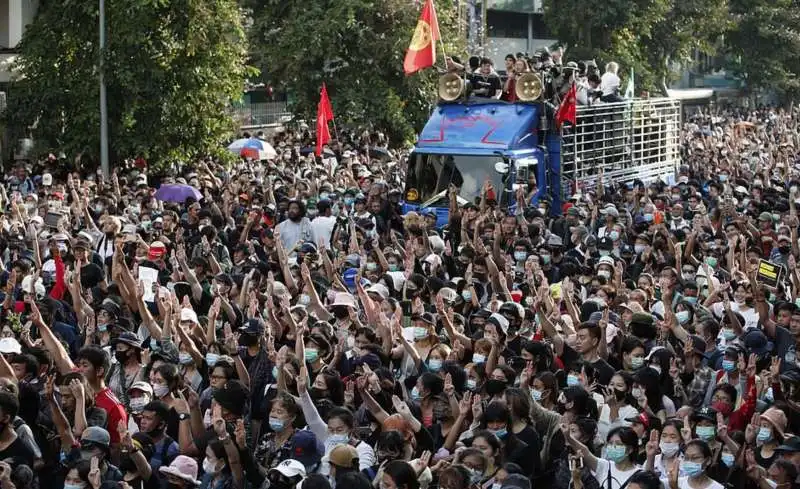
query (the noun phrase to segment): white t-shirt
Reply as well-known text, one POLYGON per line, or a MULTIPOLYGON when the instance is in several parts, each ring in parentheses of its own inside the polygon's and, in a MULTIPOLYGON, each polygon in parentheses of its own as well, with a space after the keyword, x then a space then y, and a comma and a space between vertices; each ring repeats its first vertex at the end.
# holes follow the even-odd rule
MULTIPOLYGON (((678 485, 679 489, 699 489, 701 488, 695 488, 689 485, 688 477, 678 477, 678 485)), ((705 487, 701 489, 724 489, 724 486, 718 482, 714 480, 709 478, 705 487)))
POLYGON ((330 246, 331 236, 336 223, 336 217, 332 216, 318 216, 311 222, 311 226, 313 239, 313 243, 318 246, 320 242, 324 242, 326 246, 330 246))
MULTIPOLYGON (((746 330, 757 327, 760 318, 758 312, 753 308, 748 309, 750 310, 744 311, 740 310, 739 304, 732 302, 730 304, 732 311, 741 314, 745 321, 743 328, 746 330)), ((724 316, 724 305, 721 301, 716 303, 712 304, 711 309, 715 317, 719 319, 724 316)), ((724 340, 724 336, 722 334, 722 330, 718 336, 724 340)))
POLYGON ((601 489, 620 489, 628 480, 633 474, 642 469, 641 466, 635 465, 630 469, 626 471, 621 471, 616 468, 616 464, 598 457, 596 471, 592 473, 597 479, 601 489), (609 474, 612 479, 609 486, 609 474))
POLYGON ((597 425, 598 425, 598 437, 604 441, 607 439, 608 432, 619 426, 630 426, 630 422, 625 419, 637 416, 639 413, 635 408, 627 404, 621 407, 618 412, 618 418, 614 420, 610 420, 610 413, 611 411, 609 405, 605 404, 601 408, 597 425))
POLYGON ((602 96, 606 96, 611 95, 618 92, 621 82, 619 77, 615 74, 610 72, 606 72, 601 76, 601 80, 600 89, 602 92, 602 96))

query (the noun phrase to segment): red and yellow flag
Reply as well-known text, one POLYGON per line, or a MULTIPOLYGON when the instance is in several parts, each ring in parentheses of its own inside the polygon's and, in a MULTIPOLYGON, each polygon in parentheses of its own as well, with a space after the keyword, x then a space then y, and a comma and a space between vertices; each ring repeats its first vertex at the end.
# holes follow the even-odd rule
POLYGON ((433 3, 433 0, 426 0, 404 61, 404 70, 406 75, 411 74, 421 69, 433 66, 436 59, 435 42, 440 39, 438 21, 433 3))

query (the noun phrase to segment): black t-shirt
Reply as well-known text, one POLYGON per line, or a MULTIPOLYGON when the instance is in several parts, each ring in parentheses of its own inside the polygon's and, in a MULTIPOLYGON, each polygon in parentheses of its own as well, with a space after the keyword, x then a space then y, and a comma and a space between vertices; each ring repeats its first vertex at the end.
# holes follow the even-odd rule
POLYGON ((10 445, 3 450, 0 450, 0 460, 4 460, 10 464, 12 468, 23 464, 33 468, 34 454, 22 440, 18 436, 10 445))

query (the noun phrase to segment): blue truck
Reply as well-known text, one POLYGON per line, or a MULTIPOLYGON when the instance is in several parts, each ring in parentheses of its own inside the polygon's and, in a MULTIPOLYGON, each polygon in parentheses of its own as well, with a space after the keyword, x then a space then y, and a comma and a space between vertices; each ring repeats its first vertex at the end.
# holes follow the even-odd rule
POLYGON ((437 227, 448 222, 448 189, 452 184, 459 189, 458 199, 461 204, 475 201, 487 179, 491 182, 500 206, 511 209, 516 206, 515 197, 517 186, 523 186, 529 196, 528 185, 536 185, 536 192, 532 194, 530 205, 547 196, 551 202, 551 211, 555 216, 561 212, 561 204, 572 195, 593 187, 602 167, 605 181, 632 182, 637 179, 646 182, 661 179, 671 183, 680 160, 681 109, 679 101, 669 98, 628 100, 621 102, 578 107, 576 125, 556 129, 553 121, 554 107, 539 96, 532 100, 512 103, 479 97, 450 97, 440 92, 442 97, 425 125, 409 158, 403 200, 403 212, 434 210, 437 215, 437 227))

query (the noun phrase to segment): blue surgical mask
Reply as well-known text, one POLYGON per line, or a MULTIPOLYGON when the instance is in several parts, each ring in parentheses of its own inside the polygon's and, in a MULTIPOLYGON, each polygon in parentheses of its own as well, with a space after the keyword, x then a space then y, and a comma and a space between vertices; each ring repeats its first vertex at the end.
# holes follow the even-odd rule
POLYGON ((467 390, 473 391, 476 389, 477 385, 477 381, 474 379, 467 379, 466 382, 466 386, 467 390))
POLYGON ((344 202, 346 206, 350 206, 353 204, 354 200, 354 198, 350 197, 345 197, 344 200, 344 202))
POLYGON ((606 449, 606 458, 611 461, 618 463, 622 461, 626 458, 626 447, 622 445, 608 445, 606 449))
POLYGON ((637 244, 635 245, 634 246, 634 250, 636 254, 641 254, 645 251, 646 247, 646 245, 641 244, 637 244))
POLYGON ((693 305, 695 305, 697 302, 697 297, 684 297, 684 300, 689 303, 693 305))
POLYGON ((731 329, 727 328, 723 328, 722 330, 722 334, 723 338, 727 341, 730 341, 736 338, 736 336, 735 332, 731 329))
POLYGON ((569 386, 573 386, 580 385, 580 380, 578 376, 571 374, 567 376, 567 385, 569 386))
POLYGON ((486 362, 486 356, 481 354, 475 353, 474 353, 472 357, 472 363, 477 364, 482 364, 486 362))
POLYGON ((644 220, 649 223, 654 221, 654 215, 650 213, 646 213, 648 214, 644 214, 644 220))
POLYGON ((705 258, 705 262, 708 266, 712 268, 716 268, 718 263, 718 261, 716 257, 710 256, 705 258))
POLYGON ((695 431, 698 437, 699 438, 707 442, 715 438, 715 428, 712 426, 697 426, 695 431))
POLYGON ((757 436, 757 441, 763 443, 768 441, 772 439, 772 433, 770 428, 766 427, 760 427, 757 436))
POLYGON ((494 430, 489 430, 495 434, 499 440, 502 440, 506 437, 508 433, 506 428, 500 428, 502 429, 494 430))
POLYGON ((549 264, 551 260, 551 256, 548 254, 540 254, 540 259, 542 260, 542 264, 547 265, 549 264))
POLYGON ((298 304, 300 305, 307 306, 310 304, 311 300, 309 294, 301 294, 298 299, 298 304))
POLYGON ((681 325, 686 324, 689 320, 689 311, 680 311, 675 314, 676 318, 681 325))
POLYGON ((211 353, 210 352, 206 354, 205 358, 206 362, 209 366, 210 367, 214 367, 218 360, 220 355, 219 354, 211 353))
POLYGON ((769 387, 763 396, 763 398, 766 402, 770 402, 770 403, 774 401, 774 397, 773 388, 769 387))
POLYGON ((106 324, 99 324, 97 327, 98 332, 107 332, 108 328, 108 325, 106 324))
POLYGON ((284 430, 285 426, 285 422, 282 420, 277 418, 271 417, 269 419, 269 424, 271 429, 275 432, 281 432, 284 430))
POLYGON ((428 335, 428 329, 424 327, 414 327, 413 331, 414 335, 414 338, 418 340, 426 338, 428 335))
POLYGON ((721 460, 726 467, 732 467, 735 461, 735 456, 731 453, 723 452, 721 455, 721 460))
POLYGON ((527 258, 527 252, 523 251, 515 251, 514 254, 514 258, 517 262, 521 262, 526 260, 527 258))
POLYGON ((644 357, 633 356, 635 357, 631 357, 631 367, 634 369, 638 369, 642 367, 644 363, 644 357))
POLYGON ((719 181, 722 182, 726 182, 728 178, 728 175, 726 174, 720 174, 719 177, 719 181))
POLYGON ((412 400, 416 401, 420 401, 422 399, 422 395, 420 394, 419 390, 415 385, 410 394, 412 400))
POLYGON ((277 366, 273 366, 271 372, 273 379, 277 380, 278 378, 278 370, 277 366))
POLYGON ((442 367, 442 363, 443 363, 441 359, 430 359, 427 363, 428 369, 433 372, 438 372, 440 371, 442 367))
POLYGON ((462 297, 465 302, 470 302, 472 298, 472 294, 470 290, 463 290, 461 294, 462 297))
POLYGON ((87 485, 83 484, 69 484, 65 483, 63 487, 65 488, 63 489, 85 489, 87 485))
POLYGON ((736 367, 736 365, 734 361, 733 360, 723 359, 722 363, 722 367, 725 372, 731 372, 735 371, 736 367))
POLYGON ((695 477, 701 475, 703 472, 703 468, 701 463, 684 460, 680 464, 680 470, 684 473, 689 477, 695 477))
POLYGON ((188 365, 192 363, 193 361, 192 356, 188 353, 184 352, 180 352, 179 355, 179 363, 182 365, 188 365))
POLYGON ((389 271, 394 272, 398 271, 399 269, 399 265, 397 264, 390 263, 389 266, 389 271))
POLYGON ((327 440, 326 440, 328 444, 335 445, 344 444, 349 442, 349 434, 329 434, 327 440))
POLYGON ((616 241, 619 240, 619 236, 620 238, 619 232, 615 231, 611 231, 608 236, 612 241, 616 241))
POLYGON ((531 396, 534 401, 540 402, 542 398, 543 393, 541 390, 533 389, 531 391, 531 396))

